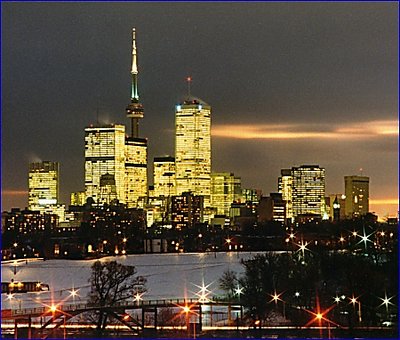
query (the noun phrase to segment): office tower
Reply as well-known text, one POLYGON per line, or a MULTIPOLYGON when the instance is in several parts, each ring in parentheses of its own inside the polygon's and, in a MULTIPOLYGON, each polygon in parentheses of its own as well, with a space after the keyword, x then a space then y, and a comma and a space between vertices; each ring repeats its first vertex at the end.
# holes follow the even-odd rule
POLYGON ((296 218, 300 215, 318 215, 322 218, 325 212, 325 169, 321 168, 317 165, 303 165, 299 167, 293 167, 291 171, 293 180, 292 193, 293 216, 296 218))
POLYGON ((270 222, 272 221, 279 222, 282 224, 286 224, 286 202, 282 198, 282 193, 270 193, 270 196, 266 197, 261 197, 257 210, 258 212, 258 222, 270 222))
POLYGON ((127 137, 125 141, 125 202, 129 208, 138 206, 139 199, 147 196, 148 187, 147 176, 147 139, 141 138, 127 137))
POLYGON ((125 145, 125 202, 128 208, 137 207, 139 199, 147 196, 147 187, 148 183, 147 178, 147 139, 139 137, 139 119, 143 118, 144 114, 143 105, 139 102, 138 79, 137 53, 136 46, 136 33, 135 28, 133 28, 132 35, 132 56, 131 75, 132 79, 131 86, 131 102, 126 109, 126 114, 129 119, 131 119, 131 135, 126 138, 125 145))
POLYGON ((157 197, 163 196, 168 197, 176 195, 176 188, 175 165, 175 157, 166 156, 164 157, 154 157, 154 196, 157 197))
POLYGON ((204 198, 203 196, 196 196, 189 192, 185 192, 180 195, 172 197, 171 212, 171 218, 172 226, 176 229, 192 228, 198 223, 202 222, 203 218, 204 198))
POLYGON ((103 189, 100 182, 103 175, 109 175, 108 180, 112 177, 115 182, 115 187, 116 197, 121 203, 125 203, 125 126, 121 125, 105 125, 103 126, 92 126, 85 128, 85 195, 86 199, 91 197, 95 203, 100 205, 108 202, 101 193, 103 189))
POLYGON ((363 176, 358 176, 344 176, 345 182, 345 212, 346 218, 351 218, 360 216, 365 215, 369 212, 369 177, 363 176))
POLYGON ((70 204, 73 206, 81 206, 85 204, 86 203, 85 192, 86 191, 80 191, 76 192, 72 192, 70 196, 70 204))
POLYGON ((185 192, 191 192, 195 195, 200 195, 204 196, 204 207, 210 207, 211 161, 211 136, 210 132, 211 126, 211 107, 206 103, 196 98, 190 96, 185 100, 176 106, 175 117, 175 125, 176 129, 175 140, 176 183, 177 194, 179 195, 185 192))
POLYGON ((244 202, 246 206, 247 207, 251 209, 252 213, 252 214, 256 214, 259 201, 262 195, 262 190, 260 189, 248 189, 244 188, 243 190, 242 188, 242 202, 244 202))
POLYGON ((100 176, 100 184, 99 201, 108 204, 110 204, 116 201, 117 199, 116 185, 115 176, 111 174, 107 173, 100 176))
POLYGON ((293 180, 292 173, 291 169, 282 169, 281 171, 281 175, 278 180, 278 192, 282 194, 282 198, 286 203, 286 219, 290 222, 292 222, 293 218, 292 192, 293 180))
POLYGON ((30 210, 41 210, 38 208, 50 205, 57 205, 59 200, 59 162, 42 161, 44 162, 35 162, 29 164, 28 187, 28 206, 30 210))
POLYGON ((290 169, 281 169, 281 176, 278 180, 278 191, 282 194, 282 198, 286 203, 286 218, 291 222, 303 215, 316 215, 322 219, 325 215, 325 169, 321 168, 317 165, 303 165, 299 167, 293 167, 290 169))
POLYGON ((239 201, 242 199, 241 178, 239 177, 235 177, 233 173, 223 172, 219 173, 211 173, 211 206, 217 209, 217 214, 222 215, 229 216, 230 206, 231 208, 231 203, 239 201))
POLYGON ((54 214, 58 216, 60 222, 65 221, 65 205, 59 204, 59 163, 57 162, 43 161, 45 162, 40 162, 30 163, 29 167, 28 184, 28 206, 30 210, 38 211, 42 214, 54 214))
POLYGON ((132 34, 132 56, 131 75, 132 79, 131 88, 131 102, 126 109, 126 113, 127 117, 131 119, 131 137, 136 138, 139 136, 139 119, 143 118, 144 112, 143 105, 139 102, 138 81, 137 51, 136 50, 136 31, 133 27, 132 34))

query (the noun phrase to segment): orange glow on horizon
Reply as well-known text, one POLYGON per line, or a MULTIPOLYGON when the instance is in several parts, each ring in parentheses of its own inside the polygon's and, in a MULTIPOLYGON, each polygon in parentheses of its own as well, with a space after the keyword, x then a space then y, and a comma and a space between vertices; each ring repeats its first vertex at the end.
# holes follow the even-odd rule
POLYGON ((19 196, 28 195, 28 190, 21 190, 5 189, 6 190, 2 190, 2 195, 11 196, 19 196))
POLYGON ((381 199, 370 199, 369 201, 370 205, 397 205, 399 204, 399 200, 395 198, 385 198, 381 199))
POLYGON ((225 125, 213 125, 212 130, 212 136, 239 139, 303 139, 307 138, 318 139, 351 139, 360 139, 369 138, 373 136, 398 136, 397 121, 384 120, 386 121, 377 121, 363 122, 347 123, 343 126, 332 126, 332 124, 300 124, 296 123, 288 124, 273 124, 235 125, 231 124, 225 125))

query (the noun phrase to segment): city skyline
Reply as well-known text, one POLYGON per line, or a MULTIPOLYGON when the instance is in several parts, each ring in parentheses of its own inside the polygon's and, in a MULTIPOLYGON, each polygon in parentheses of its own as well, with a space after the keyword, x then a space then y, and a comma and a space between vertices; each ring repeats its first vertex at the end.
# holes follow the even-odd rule
POLYGON ((83 130, 92 123, 118 123, 129 126, 124 110, 129 94, 130 72, 130 37, 132 26, 137 28, 139 44, 138 52, 141 101, 147 110, 141 126, 141 135, 149 139, 149 164, 156 157, 174 154, 174 107, 186 94, 185 76, 193 76, 192 93, 213 106, 212 127, 212 172, 233 172, 242 178, 243 187, 261 188, 265 195, 276 191, 280 169, 305 164, 318 164, 326 169, 326 194, 344 192, 344 176, 361 174, 370 177, 370 211, 376 211, 381 217, 388 211, 392 217, 397 211, 397 63, 397 6, 392 4, 206 4, 82 4, 9 4, 3 4, 3 130, 2 209, 27 206, 27 171, 29 161, 47 160, 60 162, 61 203, 69 204, 69 193, 83 189, 84 161, 83 130), (178 35, 183 23, 157 25, 156 21, 164 14, 170 19, 176 10, 176 16, 190 25, 178 35), (205 26, 200 25, 199 13, 208 13, 205 26), (390 205, 374 205, 378 200, 391 201, 390 205), (242 15, 236 14, 230 7, 247 11, 242 15), (66 14, 72 18, 72 22, 61 21, 66 14), (217 36, 212 35, 212 28, 219 28, 217 36), (24 102, 29 111, 19 109, 24 102), (257 43, 256 37, 261 38, 264 44, 257 43), (42 9, 38 14, 31 8, 42 9))

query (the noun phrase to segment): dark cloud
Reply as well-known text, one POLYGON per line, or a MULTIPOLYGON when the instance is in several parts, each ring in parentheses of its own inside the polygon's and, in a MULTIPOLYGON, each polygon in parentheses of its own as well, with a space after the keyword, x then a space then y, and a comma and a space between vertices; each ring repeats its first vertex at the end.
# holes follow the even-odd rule
MULTIPOLYGON (((143 3, 139 2, 109 3, 14 3, 2 3, 2 152, 3 189, 25 190, 27 185, 27 163, 34 157, 61 161, 63 200, 67 203, 69 192, 83 189, 83 129, 87 125, 98 120, 128 124, 124 111, 129 99, 130 36, 132 27, 136 26, 138 34, 140 94, 145 107, 145 118, 141 124, 141 134, 149 138, 150 159, 159 154, 173 154, 174 104, 186 91, 184 79, 189 73, 193 78, 192 92, 212 105, 214 124, 267 124, 272 122, 335 123, 397 119, 398 85, 398 7, 397 3, 290 3, 143 3)), ((341 144, 346 156, 339 156, 335 143, 324 143, 324 148, 283 142, 266 143, 213 139, 213 152, 215 170, 237 171, 246 184, 263 187, 267 191, 274 190, 279 168, 299 164, 308 148, 307 160, 327 166, 328 184, 364 163, 371 167, 370 173, 377 191, 398 179, 391 169, 398 169, 392 154, 386 153, 386 143, 366 143, 357 150, 357 157, 351 154, 352 145, 341 144), (379 157, 380 163, 370 161, 372 155, 379 157), (257 167, 248 162, 258 161, 257 167)), ((7 199, 4 208, 12 207, 16 201, 7 199)), ((398 195, 393 188, 386 193, 392 196, 398 195)))

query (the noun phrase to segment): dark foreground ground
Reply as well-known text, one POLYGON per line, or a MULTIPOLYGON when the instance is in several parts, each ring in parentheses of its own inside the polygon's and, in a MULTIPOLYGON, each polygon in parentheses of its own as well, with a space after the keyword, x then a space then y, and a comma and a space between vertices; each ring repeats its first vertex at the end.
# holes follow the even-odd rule
MULTIPOLYGON (((294 339, 298 338, 307 339, 341 339, 369 339, 400 338, 397 328, 386 327, 386 328, 355 329, 351 330, 335 329, 267 329, 227 330, 215 330, 203 331, 198 334, 189 334, 184 330, 159 330, 156 332, 150 328, 139 334, 135 334, 125 331, 110 331, 100 337, 105 338, 112 338, 116 339, 120 338, 143 339, 156 339, 177 338, 181 339, 208 338, 231 338, 254 339, 294 339)), ((48 334, 47 339, 99 338, 99 335, 91 331, 73 330, 69 329, 67 333, 60 329, 48 334)), ((42 338, 46 335, 33 334, 29 337, 28 330, 23 328, 19 328, 17 338, 23 339, 32 338, 42 338)), ((15 338, 14 334, 2 334, 2 338, 15 338)))

